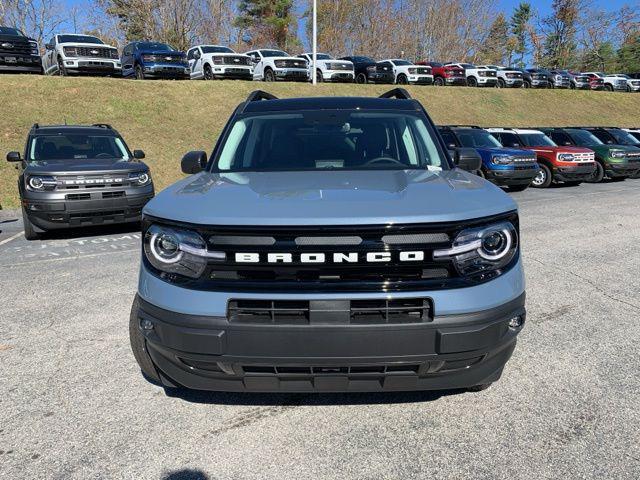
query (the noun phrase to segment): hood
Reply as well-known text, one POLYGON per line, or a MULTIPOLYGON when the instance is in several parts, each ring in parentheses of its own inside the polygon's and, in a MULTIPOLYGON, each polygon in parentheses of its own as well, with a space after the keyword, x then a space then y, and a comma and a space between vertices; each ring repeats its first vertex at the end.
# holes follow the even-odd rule
POLYGON ((548 146, 540 146, 528 147, 532 150, 537 152, 557 154, 558 153, 590 153, 594 150, 584 147, 564 146, 548 146))
POLYGON ((490 183, 475 175, 457 169, 445 171, 357 171, 253 172, 220 174, 203 172, 180 181, 161 192, 143 209, 146 215, 187 223, 210 225, 336 225, 444 222, 484 217, 515 210, 516 205, 509 195, 490 183))
POLYGON ((65 43, 60 43, 58 44, 64 47, 65 46, 71 46, 85 48, 99 49, 103 48, 110 49, 116 49, 117 51, 117 48, 113 46, 105 44, 86 43, 78 42, 67 42, 65 43))
POLYGON ((38 162, 31 162, 26 169, 27 174, 57 175, 74 174, 72 175, 106 173, 122 173, 148 171, 147 165, 141 162, 135 161, 115 161, 112 159, 94 159, 83 161, 76 159, 72 160, 62 160, 50 161, 46 163, 38 162))
POLYGON ((445 71, 454 75, 464 75, 465 73, 465 69, 461 68, 462 67, 448 66, 444 66, 443 68, 445 71))
MULTIPOLYGON (((516 156, 524 156, 522 155, 530 156, 531 152, 526 149, 518 149, 495 147, 474 147, 479 152, 485 152, 488 154, 504 154, 516 156)), ((535 154, 533 158, 535 161, 535 154)))
POLYGON ((142 55, 168 56, 176 58, 186 58, 185 54, 181 52, 170 52, 158 50, 151 49, 147 49, 145 50, 141 50, 138 52, 142 55))
POLYGON ((22 43, 35 42, 36 40, 32 38, 28 37, 25 37, 16 35, 0 34, 0 42, 18 43, 22 43))

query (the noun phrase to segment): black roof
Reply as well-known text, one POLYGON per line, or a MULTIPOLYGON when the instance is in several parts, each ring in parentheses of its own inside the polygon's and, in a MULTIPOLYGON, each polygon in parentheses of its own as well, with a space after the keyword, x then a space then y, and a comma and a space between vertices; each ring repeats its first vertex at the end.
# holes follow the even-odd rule
POLYGON ((409 99, 358 97, 310 97, 306 98, 274 99, 268 101, 248 102, 244 108, 244 112, 298 111, 309 110, 353 110, 357 109, 368 110, 406 110, 415 111, 420 109, 419 105, 416 101, 409 99))
POLYGON ((117 131, 107 124, 83 125, 41 125, 35 124, 31 130, 31 134, 53 135, 60 134, 84 134, 105 135, 103 134, 112 135, 119 135, 117 131))

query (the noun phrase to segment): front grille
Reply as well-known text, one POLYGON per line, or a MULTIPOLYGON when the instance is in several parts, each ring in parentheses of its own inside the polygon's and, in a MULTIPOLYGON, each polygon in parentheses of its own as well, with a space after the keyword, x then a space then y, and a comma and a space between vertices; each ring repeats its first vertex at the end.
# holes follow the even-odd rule
POLYGON ((250 58, 244 56, 238 55, 236 56, 228 56, 222 57, 225 65, 250 65, 251 63, 250 58))
POLYGON ((81 194, 68 194, 64 197, 68 200, 86 200, 91 199, 91 194, 89 193, 85 193, 81 194))
POLYGON ((117 58, 117 52, 114 52, 113 49, 106 48, 100 47, 75 47, 77 51, 78 57, 85 57, 104 58, 113 59, 117 58))
POLYGON ((595 158, 595 154, 590 152, 584 152, 582 153, 572 153, 574 156, 574 161, 581 162, 593 162, 595 158))
MULTIPOLYGON (((209 227, 194 225, 185 226, 197 232, 208 243, 208 250, 225 253, 225 260, 210 260, 201 276, 195 279, 161 273, 144 260, 150 271, 170 282, 195 290, 241 292, 339 292, 424 291, 439 289, 467 287, 488 280, 499 273, 473 280, 460 276, 452 260, 433 260, 433 250, 451 247, 452 241, 460 231, 475 225, 507 219, 517 226, 518 220, 515 212, 494 217, 452 223, 322 226, 209 227)), ((143 232, 155 220, 149 217, 145 222, 143 232)), ((535 159, 527 158, 529 165, 535 167, 535 159)))
POLYGON ((517 155, 513 157, 513 162, 518 164, 525 163, 533 163, 537 162, 535 157, 523 156, 517 156, 517 155))
POLYGON ((276 60, 275 63, 276 67, 281 68, 307 68, 306 62, 303 60, 285 59, 287 60, 276 60))
POLYGON ((125 196, 125 192, 123 191, 115 191, 111 192, 103 192, 102 194, 102 198, 105 199, 117 198, 121 198, 125 196))
POLYGON ((312 324, 356 324, 361 325, 384 324, 402 324, 427 322, 433 320, 433 308, 429 299, 419 298, 404 299, 341 300, 331 301, 263 300, 231 300, 228 305, 227 316, 229 322, 243 324, 307 325, 312 324))
POLYGON ((417 74, 430 74, 431 72, 432 71, 428 68, 420 67, 416 69, 417 74))
POLYGON ((13 55, 38 55, 37 46, 35 42, 20 40, 4 40, 0 41, 0 45, 4 43, 10 44, 11 47, 0 47, 0 52, 8 56, 13 55))
POLYGON ((56 179, 57 183, 56 190, 78 190, 102 188, 120 188, 131 183, 128 174, 115 174, 113 175, 86 175, 88 176, 71 175, 57 176, 56 179))
POLYGON ((353 71, 353 67, 351 64, 347 63, 331 63, 331 69, 333 70, 348 71, 353 71))

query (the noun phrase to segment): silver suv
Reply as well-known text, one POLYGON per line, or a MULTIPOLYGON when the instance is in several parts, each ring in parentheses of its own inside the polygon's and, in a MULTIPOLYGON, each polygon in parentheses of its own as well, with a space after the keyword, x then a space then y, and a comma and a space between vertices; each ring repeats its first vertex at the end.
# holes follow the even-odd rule
POLYGON ((258 90, 235 110, 211 155, 194 151, 184 156, 181 169, 191 175, 160 193, 143 211, 143 249, 138 292, 130 317, 130 337, 134 355, 146 377, 166 387, 232 391, 371 391, 464 388, 483 389, 500 377, 525 321, 525 285, 520 253, 518 212, 515 202, 497 187, 470 172, 480 169, 479 158, 468 150, 458 149, 452 158, 424 108, 401 88, 377 98, 344 97, 279 99, 258 90))

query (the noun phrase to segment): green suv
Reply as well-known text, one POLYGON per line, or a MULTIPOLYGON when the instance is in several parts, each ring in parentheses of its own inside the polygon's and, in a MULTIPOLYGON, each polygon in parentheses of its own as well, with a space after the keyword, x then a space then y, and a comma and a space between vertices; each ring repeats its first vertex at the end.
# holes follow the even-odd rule
POLYGON ((595 152, 596 170, 590 182, 596 183, 601 181, 606 177, 616 180, 623 180, 630 177, 634 177, 640 174, 640 148, 627 145, 604 143, 590 131, 584 128, 568 127, 566 128, 544 128, 540 129, 556 143, 562 146, 578 146, 590 148, 595 152))

